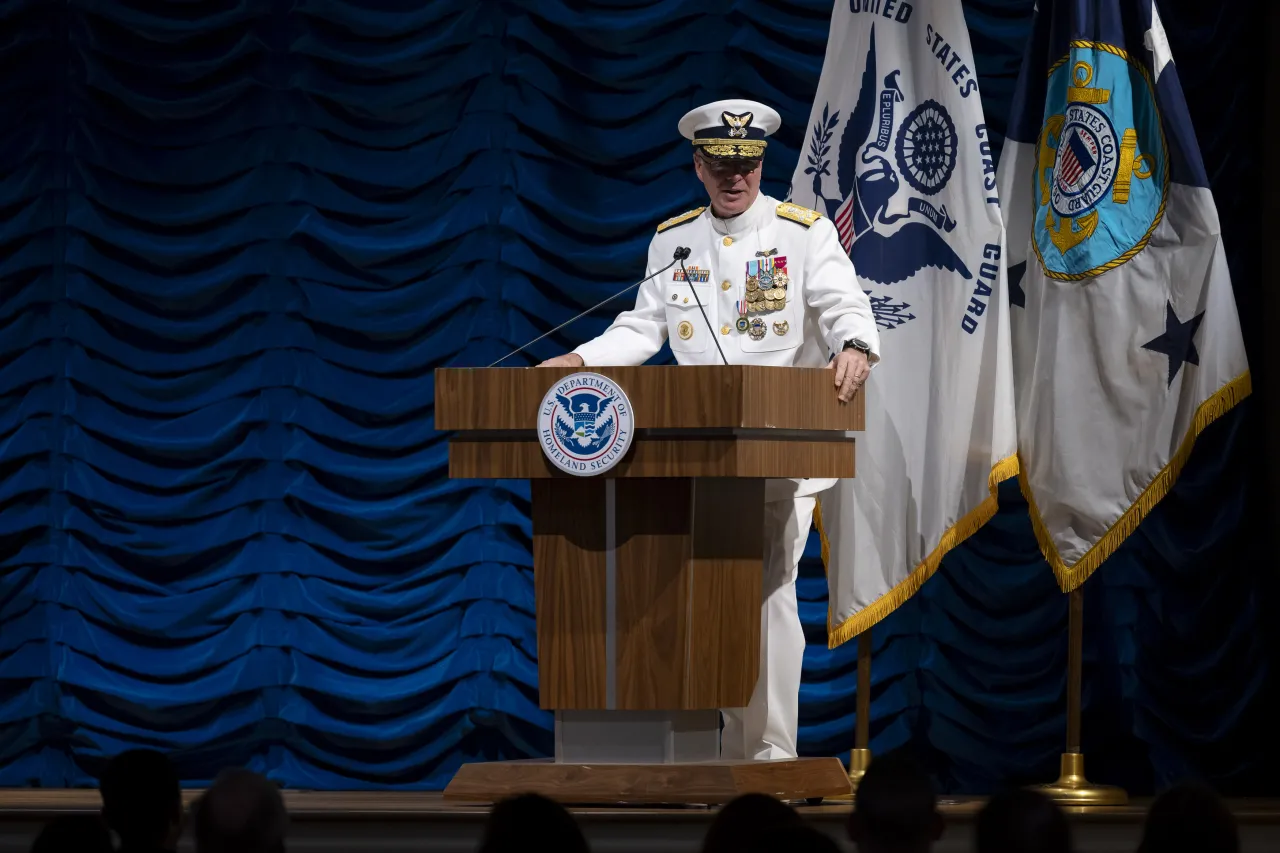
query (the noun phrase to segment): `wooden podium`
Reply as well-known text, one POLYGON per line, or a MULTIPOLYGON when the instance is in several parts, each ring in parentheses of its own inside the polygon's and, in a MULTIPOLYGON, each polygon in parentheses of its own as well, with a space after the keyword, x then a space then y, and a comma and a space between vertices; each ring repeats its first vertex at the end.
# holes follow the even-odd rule
POLYGON ((556 711, 556 759, 465 764, 445 790, 446 800, 493 801, 518 792, 535 792, 574 803, 720 803, 751 791, 791 799, 850 794, 848 778, 837 758, 754 761, 719 761, 719 709, 747 706, 759 668, 765 479, 854 476, 854 442, 843 433, 863 429, 863 397, 839 404, 829 370, 740 366, 441 369, 436 371, 436 429, 454 431, 449 450, 450 478, 526 478, 531 480, 534 570, 541 707, 556 711), (635 439, 617 467, 597 477, 576 477, 558 471, 544 457, 536 432, 537 411, 547 390, 569 374, 587 371, 605 375, 624 389, 634 413, 635 439))

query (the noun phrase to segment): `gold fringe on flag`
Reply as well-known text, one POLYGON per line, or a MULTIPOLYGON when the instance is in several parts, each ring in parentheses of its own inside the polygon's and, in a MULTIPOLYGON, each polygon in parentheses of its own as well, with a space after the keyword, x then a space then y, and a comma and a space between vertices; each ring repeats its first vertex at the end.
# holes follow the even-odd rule
MULTIPOLYGON (((998 507, 996 495, 1000 483, 1019 475, 1019 462, 1017 456, 1010 456, 995 465, 989 475, 989 496, 977 507, 961 518, 941 536, 939 544, 912 571, 907 577, 879 598, 837 625, 833 625, 833 602, 829 602, 828 617, 828 648, 835 648, 872 627, 896 609, 920 589, 925 582, 935 573, 944 556, 976 531, 994 515, 998 507)), ((824 568, 830 573, 830 545, 825 529, 819 499, 814 516, 820 537, 824 568)))
POLYGON ((1250 372, 1246 371, 1222 387, 1197 408, 1193 423, 1169 462, 1156 475, 1134 502, 1074 565, 1067 566, 1057 550, 1035 502, 1026 474, 1026 465, 1021 466, 1019 477, 1021 490, 1028 503, 1033 528, 1041 550, 1053 570, 1062 591, 1067 594, 1082 585, 1092 574, 1120 545, 1171 489, 1189 458, 1199 434, 1252 392, 1250 372))

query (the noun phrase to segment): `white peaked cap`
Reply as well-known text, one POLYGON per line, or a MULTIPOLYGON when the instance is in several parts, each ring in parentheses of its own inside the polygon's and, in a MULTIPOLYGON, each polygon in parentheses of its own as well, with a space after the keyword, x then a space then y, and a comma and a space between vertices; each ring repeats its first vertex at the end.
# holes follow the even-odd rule
POLYGON ((684 115, 678 125, 681 135, 689 140, 707 156, 713 159, 761 159, 767 145, 766 138, 781 126, 781 118, 775 110, 759 102, 740 99, 729 99, 714 102, 694 109, 684 115))

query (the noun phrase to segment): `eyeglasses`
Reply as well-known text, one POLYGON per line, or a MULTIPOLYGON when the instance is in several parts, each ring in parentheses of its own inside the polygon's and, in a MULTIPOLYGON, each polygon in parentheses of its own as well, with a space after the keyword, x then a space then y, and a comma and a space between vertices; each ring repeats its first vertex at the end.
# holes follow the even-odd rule
POLYGON ((714 177, 721 178, 737 174, 748 175, 760 168, 762 160, 713 160, 699 154, 699 159, 703 166, 711 172, 714 177))

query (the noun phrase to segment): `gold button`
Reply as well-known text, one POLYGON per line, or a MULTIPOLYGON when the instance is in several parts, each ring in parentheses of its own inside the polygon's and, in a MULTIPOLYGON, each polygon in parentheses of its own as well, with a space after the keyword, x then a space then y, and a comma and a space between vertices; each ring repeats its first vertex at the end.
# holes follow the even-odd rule
POLYGON ((722 335, 728 335, 730 331, 730 325, 726 324, 721 327, 720 331, 722 335))
POLYGON ((724 246, 727 247, 731 246, 734 240, 729 236, 725 236, 722 241, 724 246))
POLYGON ((689 300, 686 296, 686 298, 684 298, 683 303, 686 304, 690 301, 689 300))
POLYGON ((726 280, 723 281, 721 286, 723 291, 727 291, 730 289, 731 285, 730 281, 726 280))

